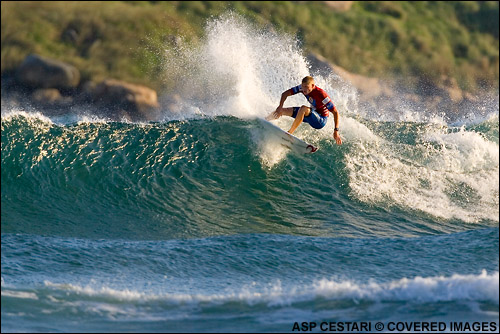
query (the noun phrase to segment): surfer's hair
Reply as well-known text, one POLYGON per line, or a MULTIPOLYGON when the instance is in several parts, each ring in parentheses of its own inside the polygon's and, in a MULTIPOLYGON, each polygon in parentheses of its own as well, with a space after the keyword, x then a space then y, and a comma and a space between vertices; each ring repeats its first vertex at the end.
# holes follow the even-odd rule
POLYGON ((303 78, 302 83, 307 85, 312 84, 314 84, 314 80, 312 76, 307 76, 303 78))

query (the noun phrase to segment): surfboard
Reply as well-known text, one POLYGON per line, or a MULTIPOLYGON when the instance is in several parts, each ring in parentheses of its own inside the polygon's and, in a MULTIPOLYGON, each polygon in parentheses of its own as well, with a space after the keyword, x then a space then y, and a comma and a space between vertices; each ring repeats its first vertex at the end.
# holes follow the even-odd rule
POLYGON ((261 124, 268 134, 272 135, 277 141, 278 139, 279 144, 291 150, 300 154, 308 154, 316 152, 318 148, 281 129, 281 128, 270 122, 262 118, 258 118, 261 124))

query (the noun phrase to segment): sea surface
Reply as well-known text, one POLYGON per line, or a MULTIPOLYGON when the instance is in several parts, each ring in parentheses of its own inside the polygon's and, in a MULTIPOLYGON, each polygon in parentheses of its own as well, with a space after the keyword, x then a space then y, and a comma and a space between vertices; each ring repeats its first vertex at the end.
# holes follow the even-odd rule
MULTIPOLYGON (((163 107, 161 119, 154 122, 131 122, 125 119, 109 119, 83 107, 62 116, 45 116, 44 111, 2 103, 1 138, 1 332, 292 332, 296 323, 304 323, 327 323, 365 322, 373 325, 403 322, 485 323, 499 330, 499 145, 498 96, 475 110, 459 115, 439 110, 421 110, 408 103, 397 103, 392 110, 366 110, 359 106, 355 90, 333 74, 314 73, 317 84, 331 95, 341 114, 341 133, 344 143, 339 147, 332 138, 333 116, 325 129, 315 130, 303 123, 295 134, 320 148, 315 154, 301 155, 290 152, 268 137, 257 121, 276 108, 281 92, 300 83, 302 77, 312 72, 298 43, 291 38, 255 28, 231 15, 208 23, 206 40, 196 49, 165 50, 165 68, 184 69, 175 107, 163 107)), ((298 94, 286 102, 291 105, 307 104, 298 94)), ((292 119, 283 118, 275 123, 287 131, 292 119)))

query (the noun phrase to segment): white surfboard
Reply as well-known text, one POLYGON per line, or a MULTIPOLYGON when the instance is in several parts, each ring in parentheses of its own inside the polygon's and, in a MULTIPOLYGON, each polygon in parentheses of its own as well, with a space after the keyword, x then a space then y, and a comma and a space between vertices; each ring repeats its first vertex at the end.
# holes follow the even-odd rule
POLYGON ((298 153, 303 154, 307 154, 316 152, 318 148, 310 144, 283 130, 277 126, 270 122, 261 118, 257 118, 263 126, 267 133, 271 134, 274 138, 278 140, 281 145, 298 153))

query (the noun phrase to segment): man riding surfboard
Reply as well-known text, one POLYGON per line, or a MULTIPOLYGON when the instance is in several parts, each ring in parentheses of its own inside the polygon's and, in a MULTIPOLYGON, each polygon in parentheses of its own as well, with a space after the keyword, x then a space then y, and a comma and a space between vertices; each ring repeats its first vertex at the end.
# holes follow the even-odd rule
POLYGON ((270 120, 277 119, 283 115, 289 116, 295 119, 288 133, 292 134, 302 122, 306 122, 316 129, 321 129, 326 125, 330 111, 334 116, 335 126, 333 136, 339 146, 343 143, 339 133, 339 114, 331 99, 325 91, 315 85, 314 80, 310 75, 303 78, 301 85, 294 87, 282 93, 280 103, 276 110, 266 117, 266 120, 270 120), (299 92, 303 94, 311 104, 312 108, 307 106, 283 108, 283 105, 287 97, 297 94, 299 92))

